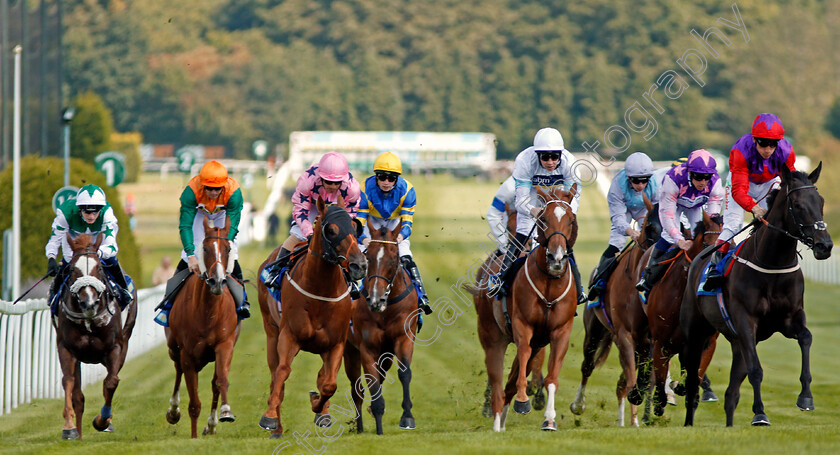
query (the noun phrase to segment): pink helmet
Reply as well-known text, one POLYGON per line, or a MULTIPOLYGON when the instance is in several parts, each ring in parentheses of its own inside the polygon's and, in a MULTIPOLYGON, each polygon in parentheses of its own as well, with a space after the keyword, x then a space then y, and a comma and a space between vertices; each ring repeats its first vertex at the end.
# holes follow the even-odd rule
POLYGON ((349 175, 349 166, 347 160, 342 154, 335 152, 328 152, 322 156, 319 163, 318 174, 322 179, 330 181, 343 181, 347 179, 349 175))

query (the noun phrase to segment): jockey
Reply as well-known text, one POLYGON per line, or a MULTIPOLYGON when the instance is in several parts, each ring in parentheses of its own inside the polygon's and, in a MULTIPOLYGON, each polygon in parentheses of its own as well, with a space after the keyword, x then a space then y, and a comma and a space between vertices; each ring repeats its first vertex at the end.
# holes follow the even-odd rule
POLYGON ((604 289, 610 274, 615 257, 625 245, 628 236, 634 241, 638 241, 641 233, 631 227, 630 223, 645 216, 647 211, 642 195, 646 195, 652 204, 658 203, 660 182, 653 178, 654 172, 653 162, 647 155, 641 152, 635 152, 626 159, 624 169, 618 172, 612 180, 607 197, 611 222, 609 245, 602 255, 595 273, 596 278, 589 292, 588 299, 594 301, 604 289))
POLYGON ((335 152, 328 152, 322 156, 318 164, 311 165, 298 179, 296 190, 292 197, 293 209, 293 221, 289 236, 283 243, 275 261, 269 264, 264 268, 265 278, 264 282, 269 287, 279 289, 282 281, 278 279, 281 270, 287 266, 291 253, 299 242, 307 241, 313 234, 313 223, 318 215, 317 200, 320 196, 327 204, 336 204, 339 193, 344 199, 346 205, 345 209, 351 218, 355 219, 360 198, 360 186, 349 171, 349 166, 346 159, 342 154, 335 152))
POLYGON ((363 245, 366 249, 370 241, 370 229, 386 228, 392 231, 399 223, 401 227, 397 238, 400 261, 409 273, 419 292, 418 306, 426 314, 431 314, 432 310, 417 266, 413 259, 409 238, 411 234, 416 203, 416 194, 411 183, 401 177, 402 167, 399 157, 391 152, 384 152, 377 157, 373 164, 374 176, 368 177, 365 182, 358 212, 358 218, 364 227, 363 245))
POLYGON ((716 161, 708 151, 701 149, 690 152, 687 162, 672 168, 666 175, 661 187, 659 215, 663 230, 660 238, 654 246, 642 278, 636 285, 636 289, 642 292, 649 292, 669 265, 660 263, 676 256, 682 250, 689 250, 693 241, 684 239, 680 227, 680 218, 684 213, 691 227, 696 225, 702 217, 703 206, 707 204, 707 213, 718 216, 724 191, 716 170, 716 161), (675 243, 678 248, 670 249, 675 243))
POLYGON ((794 172, 795 155, 791 144, 784 137, 784 128, 780 119, 775 114, 761 113, 755 119, 750 133, 746 134, 736 141, 731 150, 729 160, 730 170, 727 180, 725 195, 723 217, 724 225, 717 244, 723 244, 715 253, 711 262, 704 289, 708 291, 715 289, 722 284, 723 278, 715 267, 728 251, 732 239, 741 228, 745 211, 750 211, 757 219, 762 219, 767 211, 767 201, 765 197, 779 181, 780 166, 786 166, 794 172))
POLYGON ((238 259, 238 244, 236 239, 243 206, 243 197, 238 182, 230 176, 224 165, 217 161, 213 160, 205 163, 197 176, 192 178, 180 196, 180 214, 179 229, 182 245, 181 260, 177 266, 173 277, 167 282, 164 306, 161 312, 155 319, 161 325, 168 326, 168 314, 175 293, 186 278, 192 273, 199 273, 199 261, 195 254, 196 245, 200 246, 204 239, 204 220, 205 216, 217 226, 224 226, 226 217, 230 216, 230 223, 228 237, 231 243, 230 260, 235 261, 231 275, 234 279, 227 282, 236 305, 236 313, 240 320, 250 317, 250 308, 244 288, 242 271, 238 259))
POLYGON ((507 230, 508 215, 505 207, 514 207, 515 197, 515 181, 513 176, 509 176, 502 184, 497 191, 489 208, 486 217, 491 232, 498 246, 497 256, 503 253, 507 248, 509 241, 507 230))
POLYGON ((56 277, 50 291, 49 302, 58 293, 65 278, 65 265, 72 260, 73 252, 68 243, 66 235, 68 231, 90 234, 100 232, 104 235, 98 251, 103 267, 117 285, 117 299, 123 309, 134 299, 117 258, 118 247, 117 243, 118 223, 111 206, 106 200, 106 196, 101 188, 91 183, 82 187, 78 192, 75 199, 68 199, 58 207, 52 226, 52 233, 44 251, 48 259, 48 275, 56 277), (55 260, 60 246, 63 253, 63 260, 61 268, 55 260))
MULTIPOLYGON (((542 203, 536 193, 537 187, 546 188, 562 185, 567 189, 577 182, 580 189, 579 181, 572 169, 575 160, 569 151, 564 148, 564 141, 559 131, 553 128, 542 128, 535 135, 533 145, 520 152, 515 161, 513 175, 515 182, 515 206, 517 210, 517 223, 516 234, 512 244, 508 246, 501 269, 497 275, 491 277, 491 293, 500 294, 506 292, 502 285, 504 276, 513 262, 519 255, 531 232, 542 209, 542 203)), ((570 264, 577 288, 579 305, 587 300, 583 290, 579 272, 572 250, 569 249, 570 264)), ((571 203, 572 212, 576 215, 579 205, 579 191, 571 203)))

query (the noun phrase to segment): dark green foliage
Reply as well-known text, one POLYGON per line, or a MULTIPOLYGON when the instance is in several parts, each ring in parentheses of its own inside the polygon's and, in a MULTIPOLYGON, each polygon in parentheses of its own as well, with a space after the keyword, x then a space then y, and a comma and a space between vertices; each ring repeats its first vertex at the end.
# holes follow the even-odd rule
POLYGON ((113 120, 110 111, 99 96, 92 92, 86 92, 77 96, 72 103, 76 110, 75 116, 71 123, 70 153, 71 157, 78 158, 86 162, 92 163, 96 156, 110 149, 110 138, 113 131, 113 120))
POLYGON ((836 98, 830 109, 826 118, 825 124, 825 128, 836 138, 840 139, 840 98, 836 98))
MULTIPOLYGON (((51 233, 51 227, 55 214, 52 208, 52 198, 55 192, 63 186, 64 163, 62 159, 29 157, 21 159, 21 207, 24 214, 21 218, 21 278, 24 280, 42 277, 46 271, 47 261, 44 250, 51 233)), ((128 219, 122 208, 122 200, 117 190, 106 185, 104 176, 94 169, 92 165, 75 158, 71 160, 70 184, 77 187, 90 183, 98 185, 105 191, 108 202, 112 205, 114 213, 118 220, 120 228, 117 241, 119 248, 118 258, 126 272, 133 277, 140 277, 141 269, 140 255, 133 234, 129 228, 128 219)), ((8 189, 8 197, 0 198, 0 213, 9 214, 0 218, 0 232, 12 227, 12 204, 11 189, 13 185, 13 168, 10 166, 0 174, 0 187, 8 189)))

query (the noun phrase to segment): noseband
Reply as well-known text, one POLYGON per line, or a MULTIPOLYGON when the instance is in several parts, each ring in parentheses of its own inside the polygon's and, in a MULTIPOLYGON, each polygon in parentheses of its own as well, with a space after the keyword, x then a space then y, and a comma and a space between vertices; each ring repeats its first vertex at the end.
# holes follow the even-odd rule
POLYGON ((337 206, 331 206, 324 215, 321 221, 321 233, 323 253, 308 250, 313 254, 332 264, 339 265, 346 263, 348 258, 335 252, 343 239, 350 235, 355 242, 355 231, 352 226, 350 219, 345 210, 337 206), (326 227, 331 224, 338 225, 339 231, 336 242, 330 241, 326 234, 326 227), (335 209, 329 210, 335 207, 335 209))
POLYGON ((792 233, 785 229, 772 225, 764 218, 761 219, 762 223, 769 228, 782 233, 791 238, 800 242, 810 249, 814 248, 815 241, 814 239, 818 232, 827 230, 827 224, 822 220, 817 220, 810 226, 800 223, 797 219, 790 200, 790 194, 798 190, 813 189, 816 191, 816 185, 804 185, 799 187, 788 189, 786 193, 786 209, 798 231, 797 233, 792 233), (804 228, 808 227, 814 229, 814 234, 809 237, 804 234, 804 228))
MULTIPOLYGON (((569 239, 566 234, 558 230, 557 230, 547 234, 544 233, 544 244, 542 244, 543 247, 548 248, 549 240, 555 235, 559 235, 563 237, 566 243, 566 254, 559 260, 564 260, 570 257, 568 250, 569 239)), ((544 209, 544 213, 548 211, 548 208, 551 203, 563 204, 567 206, 570 211, 572 206, 567 202, 563 200, 553 200, 547 201, 544 209)))
MULTIPOLYGON (((84 275, 75 280, 68 290, 72 299, 80 301, 79 292, 82 288, 91 287, 97 292, 97 302, 101 302, 103 295, 108 288, 101 278, 91 275, 84 275)), ((107 311, 111 317, 115 314, 116 309, 111 307, 113 302, 109 301, 99 310, 92 316, 87 316, 82 312, 78 312, 70 309, 67 304, 67 299, 60 299, 60 305, 63 312, 68 319, 77 322, 85 322, 94 321, 103 317, 107 311)), ((94 256, 99 257, 97 251, 90 251, 88 247, 85 252, 74 253, 73 259, 83 256, 94 256)), ((73 260, 70 264, 74 264, 73 260)))
MULTIPOLYGON (((397 276, 399 272, 401 267, 399 263, 395 269, 393 276, 389 279, 383 275, 375 274, 367 276, 365 280, 369 281, 375 278, 383 279, 386 283, 386 287, 384 297, 387 298, 390 293, 393 283, 397 276)), ((399 243, 394 241, 381 240, 377 240, 371 239, 370 242, 372 243, 377 242, 375 243, 391 244, 396 245, 399 243)))

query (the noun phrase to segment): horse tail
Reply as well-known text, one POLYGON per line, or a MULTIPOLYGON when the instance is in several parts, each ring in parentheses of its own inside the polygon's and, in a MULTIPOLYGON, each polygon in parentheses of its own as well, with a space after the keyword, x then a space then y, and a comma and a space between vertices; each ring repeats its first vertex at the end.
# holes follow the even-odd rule
POLYGON ((597 368, 604 364, 608 357, 613 343, 612 337, 608 331, 603 332, 606 334, 599 339, 596 348, 594 358, 594 367, 597 368))
POLYGON ((476 297, 481 293, 482 289, 482 288, 478 287, 477 283, 466 283, 466 282, 461 285, 461 288, 475 297, 476 297))

